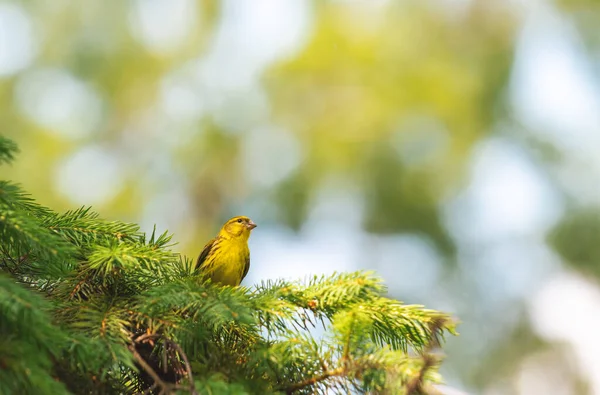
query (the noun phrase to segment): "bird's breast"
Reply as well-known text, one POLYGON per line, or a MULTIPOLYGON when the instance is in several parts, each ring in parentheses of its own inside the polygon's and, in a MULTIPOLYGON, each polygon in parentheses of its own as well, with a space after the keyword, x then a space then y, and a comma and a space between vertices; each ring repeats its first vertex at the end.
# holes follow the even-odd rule
POLYGON ((236 286, 240 284, 243 275, 246 262, 249 256, 249 250, 247 244, 237 243, 235 241, 231 241, 221 246, 218 257, 218 261, 214 267, 214 271, 211 275, 213 282, 218 282, 224 285, 229 285, 236 286))

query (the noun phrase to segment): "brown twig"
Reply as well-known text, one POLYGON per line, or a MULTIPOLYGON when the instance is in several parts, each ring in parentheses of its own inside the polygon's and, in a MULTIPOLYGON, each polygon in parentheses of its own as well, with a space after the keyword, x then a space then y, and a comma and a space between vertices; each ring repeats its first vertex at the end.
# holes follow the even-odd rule
POLYGON ((423 355, 423 365, 419 371, 419 374, 412 380, 407 383, 406 387, 406 391, 407 395, 415 395, 424 393, 424 379, 426 372, 436 364, 437 360, 432 354, 428 353, 423 355))
POLYGON ((353 325, 352 325, 348 332, 348 337, 345 344, 343 354, 341 358, 342 366, 334 369, 328 370, 325 361, 319 356, 320 363, 324 370, 322 374, 306 379, 303 381, 288 386, 285 390, 287 394, 291 394, 296 391, 301 389, 318 383, 333 377, 339 377, 347 374, 351 362, 350 357, 350 347, 353 325))
POLYGON ((198 395, 197 391, 195 387, 195 384, 192 373, 192 369, 186 354, 184 352, 180 345, 171 340, 167 339, 166 342, 177 351, 183 360, 185 365, 188 377, 190 387, 190 391, 192 395, 198 395))
MULTIPOLYGON (((325 360, 324 360, 320 354, 316 354, 318 355, 319 362, 323 371, 327 371, 329 369, 327 364, 325 360)), ((317 349, 316 351, 318 351, 317 349)))
MULTIPOLYGON (((12 269, 7 267, 7 268, 13 275, 15 270, 17 270, 18 264, 13 257, 9 254, 7 250, 5 250, 3 246, 0 246, 0 249, 5 257, 8 258, 8 259, 13 265, 12 269)), ((5 259, 4 262, 7 262, 5 259)))
POLYGON ((134 342, 138 343, 142 343, 147 341, 148 340, 153 340, 160 336, 158 334, 150 333, 143 333, 134 339, 134 342))
POLYGON ((69 295, 69 299, 70 299, 74 298, 75 294, 79 291, 82 286, 88 279, 88 277, 86 276, 78 282, 74 288, 70 293, 69 295))
POLYGON ((325 372, 317 376, 312 377, 300 382, 288 386, 285 390, 288 395, 294 392, 304 388, 318 383, 328 379, 332 377, 337 377, 346 374, 346 367, 338 367, 338 368, 331 370, 325 372))
POLYGON ((165 383, 160 377, 144 359, 136 350, 134 345, 130 345, 129 348, 136 361, 144 370, 154 381, 154 383, 151 388, 156 386, 160 387, 160 394, 169 394, 173 387, 170 383, 165 383))
MULTIPOLYGON (((153 385, 145 390, 143 394, 150 393, 157 387, 160 387, 160 394, 168 394, 173 390, 186 388, 180 385, 165 382, 137 351, 135 348, 135 344, 145 343, 149 342, 153 345, 155 339, 162 337, 158 334, 148 333, 144 333, 134 338, 132 337, 133 344, 128 347, 130 349, 138 363, 154 381, 153 385)), ((179 344, 164 337, 165 345, 173 349, 181 358, 184 362, 185 368, 189 381, 189 390, 192 395, 198 395, 193 377, 191 365, 187 356, 179 344)), ((165 358, 163 365, 166 369, 167 365, 166 361, 167 349, 164 354, 165 358)))
POLYGON ((444 324, 444 319, 435 319, 430 324, 431 338, 422 354, 423 365, 419 371, 419 373, 414 379, 407 382, 406 387, 406 391, 407 395, 415 395, 427 393, 424 388, 424 382, 425 374, 441 359, 433 354, 434 349, 440 346, 439 336, 444 324))

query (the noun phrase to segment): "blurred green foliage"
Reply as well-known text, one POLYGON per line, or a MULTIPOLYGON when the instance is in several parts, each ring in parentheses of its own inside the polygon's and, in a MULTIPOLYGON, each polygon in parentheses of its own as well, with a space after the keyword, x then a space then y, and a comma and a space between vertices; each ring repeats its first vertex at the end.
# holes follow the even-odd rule
POLYGON ((567 217, 553 229, 549 236, 550 241, 556 250, 567 261, 576 268, 587 274, 600 278, 600 246, 598 242, 598 235, 600 235, 600 213, 596 210, 585 209, 587 210, 577 210, 567 217))

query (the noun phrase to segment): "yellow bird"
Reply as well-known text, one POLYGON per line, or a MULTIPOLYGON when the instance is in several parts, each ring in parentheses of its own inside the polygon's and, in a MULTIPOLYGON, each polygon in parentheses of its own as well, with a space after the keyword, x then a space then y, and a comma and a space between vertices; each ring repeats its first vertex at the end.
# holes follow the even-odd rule
POLYGON ((206 278, 210 278, 213 283, 219 283, 223 285, 238 286, 241 282, 248 272, 250 263, 250 254, 248 246, 248 241, 251 230, 257 226, 250 218, 243 216, 238 216, 230 219, 224 224, 216 237, 208 242, 204 247, 197 261, 195 268, 201 272, 206 278))

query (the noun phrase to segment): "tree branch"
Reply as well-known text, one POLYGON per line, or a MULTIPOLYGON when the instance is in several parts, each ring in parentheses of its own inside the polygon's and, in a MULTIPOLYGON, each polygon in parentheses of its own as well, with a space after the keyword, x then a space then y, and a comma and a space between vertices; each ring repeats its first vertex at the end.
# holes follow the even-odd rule
POLYGON ((328 379, 334 377, 342 376, 346 374, 346 367, 340 367, 335 369, 327 371, 317 376, 312 377, 300 382, 291 385, 285 389, 286 394, 291 394, 294 392, 304 388, 318 383, 328 379))
POLYGON ((84 276, 84 278, 79 281, 70 293, 68 298, 72 300, 83 285, 89 278, 88 276, 84 276))
MULTIPOLYGON (((134 339, 134 342, 137 343, 142 343, 151 340, 153 340, 160 336, 160 335, 152 333, 143 333, 134 339)), ((154 344, 152 343, 151 343, 152 345, 154 344)))
POLYGON ((176 384, 167 383, 163 381, 160 377, 153 369, 136 350, 134 345, 132 344, 128 346, 128 347, 134 357, 135 360, 154 381, 154 383, 149 389, 151 392, 153 387, 159 387, 160 389, 159 395, 163 394, 168 395, 172 393, 172 391, 179 389, 183 389, 184 388, 176 384))
POLYGON ((167 339, 166 338, 166 342, 177 351, 183 360, 185 365, 189 381, 190 391, 192 395, 198 395, 197 391, 195 387, 195 383, 193 378, 191 366, 187 357, 180 345, 171 340, 167 339))
MULTIPOLYGON (((133 354, 136 360, 140 365, 148 374, 154 380, 154 384, 144 392, 151 391, 158 386, 162 389, 160 393, 169 393, 168 391, 176 389, 183 389, 184 387, 177 384, 168 383, 161 379, 159 375, 154 370, 135 349, 135 343, 141 343, 150 342, 154 347, 154 340, 161 337, 159 334, 146 332, 132 339, 134 344, 129 347, 133 354)), ((178 353, 184 363, 189 382, 189 390, 192 395, 198 395, 195 385, 191 365, 187 356, 179 344, 165 337, 163 337, 166 346, 169 347, 176 352, 175 358, 178 353)), ((165 358, 163 365, 166 369, 167 365, 166 358, 167 353, 166 349, 164 354, 165 358)))
POLYGON ((438 319, 430 322, 431 338, 422 354, 423 365, 419 371, 419 373, 413 380, 409 380, 406 385, 406 391, 407 395, 416 395, 424 393, 428 393, 424 389, 424 381, 427 371, 433 367, 439 361, 439 357, 436 357, 432 351, 440 345, 439 336, 444 324, 444 320, 438 319))
MULTIPOLYGON (((7 268, 10 273, 12 274, 16 271, 18 267, 18 263, 14 260, 7 250, 5 250, 4 246, 0 246, 0 250, 7 259, 13 264, 13 268, 9 268, 7 264, 6 266, 7 268)), ((6 262, 6 258, 2 261, 6 262)))

